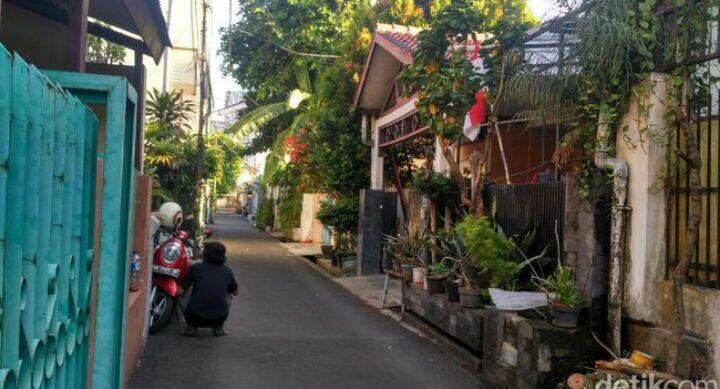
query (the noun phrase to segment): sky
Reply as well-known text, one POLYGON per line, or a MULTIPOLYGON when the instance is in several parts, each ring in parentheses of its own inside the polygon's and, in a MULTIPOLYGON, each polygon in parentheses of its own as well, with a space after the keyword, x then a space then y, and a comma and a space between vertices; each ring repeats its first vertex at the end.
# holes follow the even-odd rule
MULTIPOLYGON (((211 77, 214 99, 214 105, 216 110, 224 107, 224 97, 226 91, 235 91, 242 90, 240 86, 236 84, 232 78, 223 76, 221 70, 222 58, 219 54, 219 50, 221 38, 220 28, 228 26, 231 19, 235 22, 238 18, 235 14, 237 10, 237 0, 210 0, 212 11, 209 29, 212 33, 209 38, 208 42, 209 50, 214 54, 209 57, 211 77)), ((556 15, 555 8, 555 0, 528 0, 528 4, 533 14, 543 21, 550 19, 556 15)))

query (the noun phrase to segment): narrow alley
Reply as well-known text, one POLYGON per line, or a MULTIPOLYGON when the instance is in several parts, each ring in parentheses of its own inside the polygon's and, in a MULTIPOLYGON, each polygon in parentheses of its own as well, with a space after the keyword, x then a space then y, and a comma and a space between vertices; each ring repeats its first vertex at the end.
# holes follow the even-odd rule
POLYGON ((477 379, 457 365, 428 341, 405 329, 390 318, 367 306, 357 298, 304 263, 304 259, 290 255, 271 237, 254 229, 240 217, 228 213, 216 216, 215 238, 228 247, 228 265, 233 269, 241 291, 233 303, 226 328, 229 333, 227 337, 213 338, 209 329, 201 330, 199 338, 186 338, 179 335, 181 329, 177 323, 172 323, 159 334, 150 337, 139 367, 129 384, 129 388, 432 388, 477 388, 477 379))

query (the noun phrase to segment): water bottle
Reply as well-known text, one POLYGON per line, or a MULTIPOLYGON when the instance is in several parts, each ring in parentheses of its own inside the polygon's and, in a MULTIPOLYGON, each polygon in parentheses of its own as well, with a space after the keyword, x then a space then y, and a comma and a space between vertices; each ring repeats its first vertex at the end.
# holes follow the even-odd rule
POLYGON ((139 291, 142 287, 142 281, 140 277, 141 264, 140 257, 136 252, 133 252, 133 258, 131 262, 131 269, 130 291, 139 291))

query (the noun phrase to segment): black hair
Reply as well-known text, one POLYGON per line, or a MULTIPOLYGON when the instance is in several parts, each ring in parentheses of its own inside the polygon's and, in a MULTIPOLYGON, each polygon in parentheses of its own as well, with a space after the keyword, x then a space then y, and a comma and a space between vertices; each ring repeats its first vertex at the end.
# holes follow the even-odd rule
POLYGON ((211 242, 205 242, 204 245, 203 256, 203 260, 210 263, 224 264, 226 260, 226 247, 222 243, 213 241, 211 242))

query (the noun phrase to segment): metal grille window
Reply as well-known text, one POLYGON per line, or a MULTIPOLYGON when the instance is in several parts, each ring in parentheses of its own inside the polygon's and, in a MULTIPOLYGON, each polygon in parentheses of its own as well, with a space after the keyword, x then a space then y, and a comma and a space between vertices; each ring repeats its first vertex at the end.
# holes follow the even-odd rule
MULTIPOLYGON (((690 115, 690 124, 696 135, 696 140, 701 158, 700 178, 701 216, 697 249, 688 274, 688 282, 698 285, 716 288, 720 288, 720 177, 720 119, 717 113, 720 101, 718 92, 720 85, 701 85, 695 87, 693 93, 689 97, 688 108, 690 115)), ((673 158, 670 165, 672 179, 669 200, 669 207, 668 274, 676 266, 686 247, 686 230, 689 211, 689 175, 686 162, 679 158, 673 158)), ((686 150, 681 132, 677 130, 671 142, 672 147, 682 152, 686 150)), ((714 60, 710 65, 711 71, 716 72, 720 69, 720 64, 714 60)))

